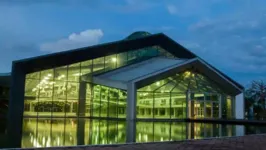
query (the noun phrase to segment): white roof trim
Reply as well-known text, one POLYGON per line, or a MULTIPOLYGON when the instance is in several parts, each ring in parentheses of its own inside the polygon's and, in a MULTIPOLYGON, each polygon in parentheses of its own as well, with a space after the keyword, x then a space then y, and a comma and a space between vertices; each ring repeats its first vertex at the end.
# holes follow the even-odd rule
POLYGON ((158 71, 156 71, 152 73, 145 75, 141 77, 136 78, 129 81, 130 82, 137 82, 143 80, 144 80, 149 77, 154 76, 158 74, 162 73, 175 68, 188 64, 198 60, 197 58, 192 58, 194 59, 190 59, 186 61, 181 63, 175 64, 169 67, 167 67, 158 71))

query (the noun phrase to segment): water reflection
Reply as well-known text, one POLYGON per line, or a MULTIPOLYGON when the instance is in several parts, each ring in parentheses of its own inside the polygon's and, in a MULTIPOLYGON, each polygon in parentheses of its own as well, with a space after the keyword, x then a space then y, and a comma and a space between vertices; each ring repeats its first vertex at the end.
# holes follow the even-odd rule
MULTIPOLYGON (((80 119, 65 118, 67 119, 52 118, 25 118, 23 121, 22 147, 26 148, 31 147, 40 147, 63 146, 84 145, 105 144, 109 144, 126 143, 126 121, 104 120, 80 119)), ((211 137, 231 136, 240 135, 244 135, 244 127, 242 126, 229 125, 198 123, 176 122, 136 122, 136 142, 147 142, 168 141, 172 141, 190 139, 199 139, 211 137)))

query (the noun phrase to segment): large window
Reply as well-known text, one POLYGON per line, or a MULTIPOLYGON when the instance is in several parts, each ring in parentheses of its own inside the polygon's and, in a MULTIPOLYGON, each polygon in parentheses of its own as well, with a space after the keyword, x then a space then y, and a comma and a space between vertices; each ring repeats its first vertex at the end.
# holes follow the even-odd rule
POLYGON ((137 90, 137 118, 150 118, 161 119, 159 118, 168 119, 180 119, 189 117, 190 118, 219 118, 223 112, 227 117, 232 117, 232 99, 225 94, 218 86, 206 77, 198 72, 192 71, 187 71, 174 75, 162 80, 156 81, 137 90), (222 95, 228 98, 223 100, 225 106, 221 106, 221 100, 222 95), (221 107, 226 111, 220 112, 221 107))

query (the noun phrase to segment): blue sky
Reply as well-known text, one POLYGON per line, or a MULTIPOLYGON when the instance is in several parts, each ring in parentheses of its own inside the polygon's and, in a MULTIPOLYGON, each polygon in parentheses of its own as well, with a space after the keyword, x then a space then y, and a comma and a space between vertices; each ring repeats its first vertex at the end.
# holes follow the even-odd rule
POLYGON ((153 33, 163 32, 176 41, 189 49, 240 83, 246 85, 252 80, 266 79, 266 9, 266 0, 159 0, 52 0, 1 0, 0 3, 0 72, 10 72, 11 68, 12 60, 20 59, 85 46, 122 39, 134 31, 144 30, 153 33))

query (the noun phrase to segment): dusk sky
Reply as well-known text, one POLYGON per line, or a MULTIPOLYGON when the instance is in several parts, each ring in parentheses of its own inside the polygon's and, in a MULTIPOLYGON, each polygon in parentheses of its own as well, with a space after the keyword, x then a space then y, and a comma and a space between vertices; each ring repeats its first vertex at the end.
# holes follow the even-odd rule
POLYGON ((0 73, 10 72, 13 59, 16 60, 86 46, 123 39, 134 31, 146 31, 152 33, 157 33, 162 32, 190 50, 234 79, 245 86, 252 80, 266 79, 266 0, 0 0, 0 73))

